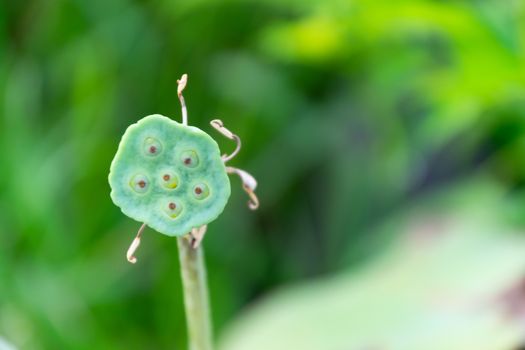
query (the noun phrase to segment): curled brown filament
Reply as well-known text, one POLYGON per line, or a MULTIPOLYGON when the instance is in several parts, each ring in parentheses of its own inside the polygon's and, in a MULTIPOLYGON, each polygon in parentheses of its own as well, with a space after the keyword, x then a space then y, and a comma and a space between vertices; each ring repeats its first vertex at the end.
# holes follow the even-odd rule
MULTIPOLYGON (((243 184, 242 186, 244 190, 248 195, 250 199, 248 203, 248 207, 253 210, 257 209, 259 206, 259 201, 254 191, 256 190, 257 183, 254 177, 245 171, 240 169, 228 166, 226 169, 227 173, 232 174, 237 174, 240 178, 243 184)), ((223 155, 222 158, 223 162, 225 163, 234 158, 239 152, 241 148, 241 141, 239 137, 224 126, 224 124, 220 119, 215 119, 210 122, 211 125, 224 136, 236 142, 236 147, 234 151, 229 155, 223 155)))
POLYGON ((247 172, 243 170, 236 168, 228 166, 226 170, 228 174, 234 174, 238 175, 242 182, 242 186, 244 190, 248 195, 250 199, 248 202, 248 207, 252 210, 256 210, 259 206, 259 202, 258 198, 255 193, 255 190, 257 186, 257 182, 253 176, 247 172))
POLYGON ((190 239, 190 244, 192 248, 196 249, 200 244, 207 230, 207 225, 204 225, 197 228, 193 228, 191 232, 189 233, 190 239))
POLYGON ((241 141, 239 137, 224 126, 224 124, 221 120, 217 119, 210 121, 211 126, 212 126, 223 135, 228 138, 235 141, 236 143, 236 147, 234 151, 229 155, 223 155, 222 158, 223 162, 225 163, 234 158, 239 152, 241 148, 241 141))
POLYGON ((259 202, 258 198, 254 192, 253 190, 246 186, 243 186, 243 188, 250 198, 250 199, 248 202, 248 207, 252 210, 256 210, 259 206, 259 202))
POLYGON ((183 125, 187 125, 188 116, 187 114, 187 110, 184 98, 182 94, 183 91, 186 86, 187 82, 187 74, 183 74, 181 78, 177 81, 178 85, 177 90, 178 97, 180 101, 182 113, 182 123, 183 125))
POLYGON ((146 223, 143 223, 141 227, 139 229, 136 236, 129 247, 126 255, 127 259, 130 263, 134 264, 137 262, 137 258, 134 255, 140 244, 140 240, 143 232, 146 227, 146 223))

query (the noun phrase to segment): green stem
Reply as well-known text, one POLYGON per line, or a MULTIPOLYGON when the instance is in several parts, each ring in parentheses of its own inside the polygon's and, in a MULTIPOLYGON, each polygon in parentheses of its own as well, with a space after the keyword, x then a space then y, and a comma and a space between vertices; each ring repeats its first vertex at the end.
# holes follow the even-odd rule
POLYGON ((212 335, 210 313, 209 301, 204 254, 202 246, 194 249, 190 246, 190 241, 183 237, 178 237, 178 243, 181 273, 184 295, 184 300, 186 315, 188 334, 189 350, 212 350, 212 335))

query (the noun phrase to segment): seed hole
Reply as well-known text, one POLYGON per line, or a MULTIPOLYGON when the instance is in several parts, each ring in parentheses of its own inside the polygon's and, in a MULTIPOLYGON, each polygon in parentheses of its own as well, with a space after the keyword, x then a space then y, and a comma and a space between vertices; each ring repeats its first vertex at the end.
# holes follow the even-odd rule
POLYGON ((148 191, 149 187, 149 180, 147 176, 143 174, 140 173, 133 175, 129 182, 130 187, 136 192, 139 193, 144 193, 148 191))
POLYGON ((179 185, 179 179, 178 175, 174 172, 169 170, 161 172, 161 181, 162 186, 168 189, 174 189, 178 187, 179 185))
POLYGON ((168 202, 164 202, 162 208, 165 213, 171 218, 174 219, 178 217, 182 211, 182 206, 178 200, 174 199, 170 199, 168 202))
POLYGON ((202 200, 208 197, 210 193, 210 191, 208 185, 204 183, 197 183, 193 188, 194 197, 198 200, 202 200))
POLYGON ((196 152, 192 150, 187 150, 181 153, 181 160, 186 167, 190 168, 194 168, 198 166, 199 164, 199 158, 196 152))
POLYGON ((144 151, 147 156, 156 156, 161 153, 162 149, 162 145, 160 141, 155 138, 151 137, 147 137, 144 141, 144 151))

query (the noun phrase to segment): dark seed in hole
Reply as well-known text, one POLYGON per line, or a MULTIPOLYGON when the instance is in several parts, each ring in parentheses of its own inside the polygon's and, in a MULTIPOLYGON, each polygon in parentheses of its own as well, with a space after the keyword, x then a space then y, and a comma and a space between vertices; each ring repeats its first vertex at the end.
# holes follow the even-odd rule
POLYGON ((202 189, 200 187, 196 187, 194 191, 195 191, 195 193, 199 195, 200 194, 202 193, 202 189))
POLYGON ((170 180, 170 175, 169 174, 165 174, 163 177, 164 180, 166 181, 170 180))
POLYGON ((191 164, 191 158, 185 158, 184 160, 184 164, 188 165, 191 164))
POLYGON ((146 182, 144 180, 140 180, 138 183, 138 184, 140 188, 144 188, 146 186, 146 182))
POLYGON ((176 204, 172 202, 169 203, 169 207, 172 211, 173 210, 176 208, 176 204))
POLYGON ((155 146, 150 146, 149 151, 149 152, 153 154, 156 153, 157 149, 155 146))

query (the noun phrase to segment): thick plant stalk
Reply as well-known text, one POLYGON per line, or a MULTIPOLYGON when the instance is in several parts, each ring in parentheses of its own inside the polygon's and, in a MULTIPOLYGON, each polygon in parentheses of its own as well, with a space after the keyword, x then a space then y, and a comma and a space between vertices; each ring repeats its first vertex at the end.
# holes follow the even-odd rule
MULTIPOLYGON (((206 271, 203 248, 199 245, 192 247, 192 239, 187 239, 183 237, 177 237, 178 243, 181 274, 183 289, 185 310, 187 326, 189 350, 212 350, 212 333, 208 291, 206 271)), ((178 82, 177 94, 181 104, 182 118, 182 124, 187 126, 187 110, 184 98, 182 93, 187 83, 187 74, 184 74, 178 82)))
POLYGON ((202 245, 192 249, 190 240, 183 237, 178 237, 178 243, 181 273, 184 295, 184 300, 188 334, 189 350, 212 350, 212 334, 210 318, 209 298, 208 293, 206 270, 204 260, 204 255, 202 245))

